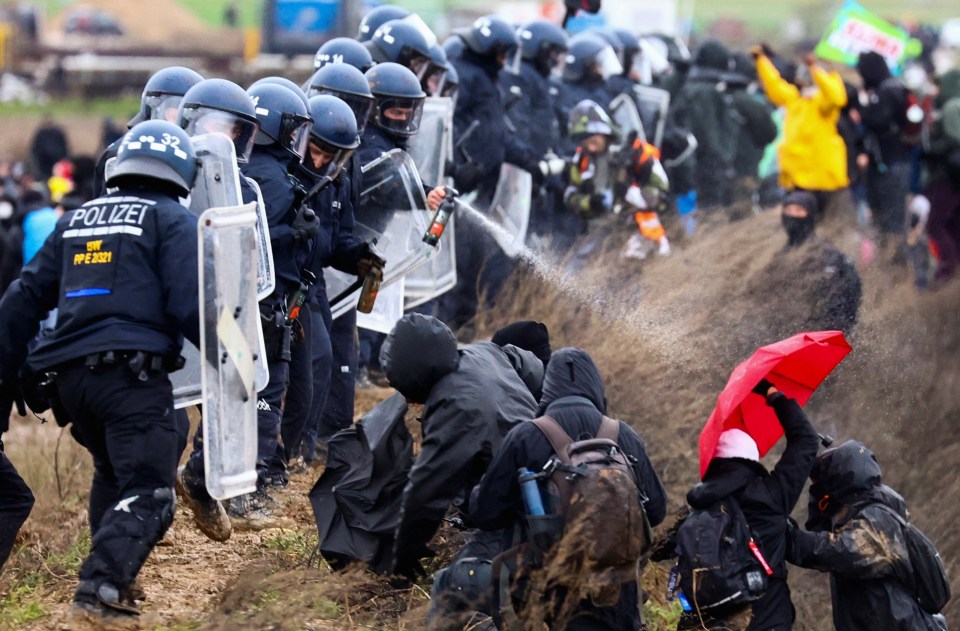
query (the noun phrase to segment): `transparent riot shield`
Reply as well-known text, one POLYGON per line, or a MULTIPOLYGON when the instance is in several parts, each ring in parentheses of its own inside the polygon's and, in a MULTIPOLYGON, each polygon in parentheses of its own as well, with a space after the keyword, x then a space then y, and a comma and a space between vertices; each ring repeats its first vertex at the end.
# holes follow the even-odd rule
MULTIPOLYGON (((242 204, 240 181, 241 176, 236 161, 234 143, 225 135, 216 133, 196 136, 191 139, 199 160, 199 171, 190 195, 190 210, 199 216, 208 209, 236 207, 242 204)), ((189 342, 185 342, 182 353, 186 360, 184 368, 171 374, 170 378, 173 385, 175 408, 182 408, 202 402, 200 351, 189 342)), ((274 283, 272 254, 264 207, 259 197, 259 188, 253 183, 259 202, 255 209, 256 223, 256 236, 255 247, 248 250, 257 252, 257 299, 264 297, 272 292, 274 283)), ((265 387, 269 378, 262 332, 258 318, 255 334, 249 342, 258 348, 256 368, 256 382, 258 390, 265 387)))
POLYGON ((394 283, 379 292, 373 309, 370 314, 357 313, 357 327, 386 334, 391 332, 396 324, 403 316, 405 305, 405 278, 401 277, 394 283))
POLYGON ((621 142, 635 132, 637 137, 643 141, 647 142, 647 136, 636 104, 631 95, 627 94, 620 94, 610 102, 609 108, 609 112, 612 119, 617 128, 618 134, 621 142))
POLYGON ((408 310, 414 308, 445 293, 455 287, 457 281, 456 264, 456 213, 449 220, 437 248, 436 255, 425 265, 415 270, 405 277, 404 307, 408 310))
POLYGON ((204 457, 207 489, 214 498, 223 499, 254 491, 256 486, 257 424, 256 346, 250 341, 256 341, 260 320, 256 292, 256 262, 246 254, 256 247, 256 206, 250 205, 208 209, 200 215, 198 227, 200 264, 199 281, 201 294, 200 315, 201 379, 204 405, 202 417, 205 449, 204 457))
MULTIPOLYGON (((426 199, 416 168, 410 156, 401 150, 395 149, 362 167, 361 198, 356 209, 357 223, 354 234, 366 241, 377 240, 377 245, 386 260, 381 288, 385 288, 427 263, 436 255, 436 249, 421 240, 432 217, 426 209, 426 199)), ((328 297, 334 299, 355 282, 357 278, 328 268, 324 272, 328 297)), ((346 299, 330 305, 335 318, 356 306, 359 293, 359 288, 346 299)))
POLYGON ((446 161, 453 159, 453 100, 448 97, 429 97, 425 101, 418 133, 411 139, 407 150, 413 160, 422 181, 431 186, 437 186, 444 183, 446 161))
POLYGON ((652 143, 655 147, 661 148, 667 119, 667 115, 670 103, 670 95, 668 91, 650 86, 636 85, 633 89, 634 95, 643 127, 647 132, 647 141, 652 143))
POLYGON ((514 165, 504 163, 501 167, 500 175, 495 193, 487 216, 501 228, 490 231, 507 256, 516 257, 524 247, 530 214, 532 191, 532 178, 530 173, 514 165))

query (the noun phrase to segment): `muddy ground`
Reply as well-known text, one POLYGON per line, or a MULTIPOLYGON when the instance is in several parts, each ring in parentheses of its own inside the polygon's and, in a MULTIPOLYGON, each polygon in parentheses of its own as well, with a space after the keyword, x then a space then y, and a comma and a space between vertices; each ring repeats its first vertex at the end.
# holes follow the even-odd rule
MULTIPOLYGON (((494 308, 484 313, 478 325, 481 336, 514 319, 531 318, 547 322, 556 347, 581 345, 594 355, 607 383, 610 413, 631 423, 640 432, 670 494, 672 508, 679 508, 689 487, 697 481, 697 436, 732 368, 759 346, 798 331, 806 316, 808 300, 783 268, 783 235, 774 212, 729 223, 724 216, 709 218, 701 236, 693 241, 676 240, 674 256, 642 262, 620 260, 618 254, 631 229, 612 221, 608 239, 576 275, 555 264, 524 263, 494 308)), ((872 446, 884 470, 885 481, 906 496, 914 521, 939 545, 957 592, 960 583, 960 533, 954 525, 960 516, 959 439, 956 427, 960 417, 960 316, 960 282, 923 295, 913 288, 908 270, 882 262, 858 263, 865 289, 859 324, 850 338, 854 351, 806 407, 817 427, 840 441, 855 437, 872 446)), ((289 529, 237 535, 226 544, 210 543, 192 527, 188 510, 179 511, 170 537, 149 559, 141 579, 148 596, 138 629, 274 629, 420 629, 430 582, 402 590, 362 572, 340 577, 309 561, 316 534, 306 496, 315 475, 297 477, 278 497, 291 521, 289 529)), ((38 495, 38 504, 23 532, 23 542, 0 578, 0 628, 35 629, 85 628, 66 621, 67 605, 80 559, 89 542, 83 512, 90 467, 86 455, 53 425, 22 419, 5 439, 7 451, 38 495)), ((791 569, 791 579, 800 630, 828 630, 830 605, 825 576, 791 569)), ((829 218, 818 230, 854 258, 863 250, 862 236, 848 212, 829 218)), ((645 584, 654 597, 647 607, 655 628, 663 628, 675 614, 661 599, 668 564, 649 568, 645 584)), ((357 412, 366 410, 389 391, 362 392, 357 412)), ((946 612, 953 626, 960 622, 960 608, 952 602, 946 612)), ((805 519, 804 499, 794 517, 805 519)), ((776 451, 765 460, 771 467, 776 451)))

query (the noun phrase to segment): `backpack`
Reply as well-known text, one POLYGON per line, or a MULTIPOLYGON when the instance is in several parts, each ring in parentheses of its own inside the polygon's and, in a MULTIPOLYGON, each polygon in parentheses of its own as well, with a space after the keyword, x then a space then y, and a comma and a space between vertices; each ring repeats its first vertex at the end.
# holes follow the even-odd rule
POLYGON ((766 562, 737 501, 732 497, 726 497, 705 508, 693 510, 679 528, 676 535, 677 567, 680 587, 685 598, 695 612, 721 612, 732 611, 764 596, 772 570, 766 562))
POLYGON ((904 584, 913 588, 915 598, 922 609, 927 613, 934 614, 941 612, 951 597, 951 587, 940 554, 932 541, 915 526, 907 521, 891 507, 881 504, 883 508, 893 515, 902 527, 912 573, 910 576, 900 576, 904 584))
POLYGON ((552 537, 533 543, 542 549, 547 542, 550 552, 566 564, 571 564, 596 577, 596 584, 619 585, 637 579, 637 569, 648 557, 652 540, 652 530, 642 502, 646 501, 639 488, 632 461, 618 446, 619 422, 603 416, 596 438, 574 441, 554 419, 545 416, 533 421, 554 448, 554 454, 544 468, 545 482, 541 486, 546 491, 545 502, 553 522, 552 537))

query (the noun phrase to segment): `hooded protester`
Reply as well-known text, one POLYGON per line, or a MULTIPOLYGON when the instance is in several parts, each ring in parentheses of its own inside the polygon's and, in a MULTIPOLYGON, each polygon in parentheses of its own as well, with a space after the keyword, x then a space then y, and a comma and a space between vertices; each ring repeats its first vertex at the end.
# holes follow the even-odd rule
POLYGON ((545 370, 551 358, 551 349, 548 329, 544 323, 527 320, 515 322, 505 326, 494 333, 491 341, 501 347, 512 345, 518 348, 529 351, 540 359, 545 370))
POLYGON ((841 631, 895 630, 910 631, 933 631, 947 629, 943 615, 928 613, 922 609, 913 593, 912 567, 905 532, 907 513, 905 501, 897 492, 882 483, 881 470, 873 453, 859 441, 850 440, 835 448, 824 451, 817 459, 810 474, 811 482, 806 532, 795 527, 790 528, 788 546, 789 560, 798 566, 830 573, 834 629, 841 631))
POLYGON ((691 130, 698 142, 694 180, 699 207, 727 205, 731 201, 734 166, 740 129, 739 119, 726 85, 725 78, 731 69, 731 54, 719 41, 709 40, 701 45, 694 58, 693 65, 677 98, 671 114, 676 125, 691 130))
MULTIPOLYGON (((786 555, 787 551, 787 519, 799 498, 806 480, 817 454, 820 438, 796 400, 788 398, 764 379, 753 389, 758 396, 763 396, 769 406, 773 408, 786 436, 786 448, 773 470, 769 471, 761 464, 757 445, 750 435, 739 429, 727 429, 721 434, 716 451, 701 482, 688 493, 687 502, 694 509, 706 509, 724 498, 732 497, 737 501, 765 559, 773 571, 764 595, 753 603, 748 631, 790 629, 796 617, 787 583, 786 555)), ((679 629, 702 628, 728 628, 726 618, 702 620, 695 614, 681 620, 679 629)), ((741 613, 731 612, 731 617, 741 613)))
MULTIPOLYGON (((472 344, 458 350, 456 339, 448 327, 435 318, 411 312, 401 319, 387 338, 381 350, 381 362, 389 382, 410 402, 422 404, 422 448, 408 476, 397 523, 392 571, 412 578, 420 569, 419 559, 431 554, 426 545, 437 529, 451 503, 466 511, 467 494, 478 481, 497 452, 503 438, 512 427, 533 417, 536 404, 529 385, 523 381, 515 366, 522 365, 525 372, 542 381, 542 366, 533 354, 511 347, 503 349, 489 341, 472 344)), ((468 543, 459 557, 484 556, 484 541, 468 543)))
POLYGON ((827 193, 848 187, 846 144, 836 128, 842 108, 847 104, 847 93, 841 77, 835 72, 827 72, 815 64, 812 56, 807 56, 806 65, 811 81, 800 81, 796 76, 802 73, 794 72, 793 79, 783 76, 764 48, 757 46, 751 49, 760 82, 768 98, 775 106, 785 108, 784 136, 778 152, 780 165, 779 183, 782 188, 789 190, 801 189, 811 191, 820 196, 823 206, 827 193))
MULTIPOLYGON (((524 512, 517 476, 518 468, 525 467, 531 471, 540 471, 555 452, 544 433, 534 423, 524 423, 511 430, 482 480, 471 495, 471 515, 478 526, 485 530, 495 531, 501 528, 512 540, 515 523, 524 512)), ((597 436, 607 409, 607 401, 601 376, 591 357, 581 348, 564 348, 553 353, 544 380, 544 391, 537 413, 551 417, 574 440, 597 436)), ((633 466, 638 488, 646 499, 643 504, 651 525, 656 525, 663 521, 666 511, 666 492, 648 457, 643 440, 628 424, 618 420, 619 431, 616 442, 624 454, 635 459, 633 466)), ((637 599, 638 590, 635 581, 621 585, 619 602, 611 607, 598 608, 586 600, 580 604, 569 628, 610 629, 638 629, 640 624, 637 599)))
POLYGON ((928 185, 925 193, 931 206, 927 230, 939 253, 937 267, 934 278, 940 283, 952 277, 960 265, 960 70, 954 69, 936 78, 940 90, 933 104, 939 114, 931 127, 927 151, 928 185))
POLYGON ((867 168, 865 181, 867 201, 872 212, 875 225, 881 234, 881 246, 892 239, 895 248, 894 259, 905 264, 906 198, 910 177, 909 151, 900 134, 907 122, 908 96, 906 88, 896 79, 892 77, 884 57, 874 52, 864 52, 858 57, 857 68, 863 81, 864 95, 862 99, 861 117, 864 127, 867 168))

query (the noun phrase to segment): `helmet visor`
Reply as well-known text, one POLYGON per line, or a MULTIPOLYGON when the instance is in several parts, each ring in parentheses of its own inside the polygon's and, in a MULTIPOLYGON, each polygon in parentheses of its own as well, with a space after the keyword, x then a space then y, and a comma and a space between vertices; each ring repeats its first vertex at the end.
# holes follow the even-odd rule
POLYGON ((308 117, 297 115, 284 114, 282 121, 279 144, 290 151, 302 160, 306 154, 307 146, 312 120, 308 117))
POLYGON ((143 103, 147 111, 149 120, 164 120, 170 122, 176 123, 178 114, 178 108, 183 96, 168 94, 156 94, 143 97, 143 103))
POLYGON ((337 178, 344 166, 353 154, 356 149, 346 149, 328 144, 315 135, 310 135, 305 158, 303 162, 305 168, 310 172, 320 177, 328 177, 332 180, 337 178))
POLYGON ((432 63, 429 63, 421 78, 421 86, 425 93, 431 96, 439 96, 442 91, 444 82, 447 72, 445 68, 432 63))
POLYGON ((638 64, 644 64, 649 68, 649 72, 654 76, 659 76, 667 72, 671 69, 671 65, 666 53, 666 49, 665 44, 661 50, 656 44, 644 39, 640 43, 640 52, 634 56, 634 67, 636 68, 638 64))
POLYGON ((408 97, 384 97, 380 101, 373 114, 373 122, 383 129, 400 136, 412 136, 418 132, 421 119, 424 101, 423 97, 412 98, 408 97))
POLYGON ((613 48, 609 46, 605 46, 597 55, 596 60, 596 70, 605 80, 611 77, 619 75, 623 72, 623 67, 613 48))
POLYGON ((504 58, 503 69, 509 73, 516 75, 520 74, 520 70, 522 58, 522 50, 519 46, 508 49, 504 53, 504 58))
POLYGON ((317 86, 312 86, 307 94, 308 98, 319 95, 332 95, 344 101, 351 109, 354 113, 357 122, 358 134, 362 133, 370 116, 374 101, 372 97, 338 91, 317 86))
POLYGON ((258 127, 257 123, 228 112, 204 107, 184 109, 183 117, 186 123, 184 128, 188 135, 195 136, 210 133, 221 133, 231 138, 235 146, 237 162, 247 162, 252 151, 258 127))

